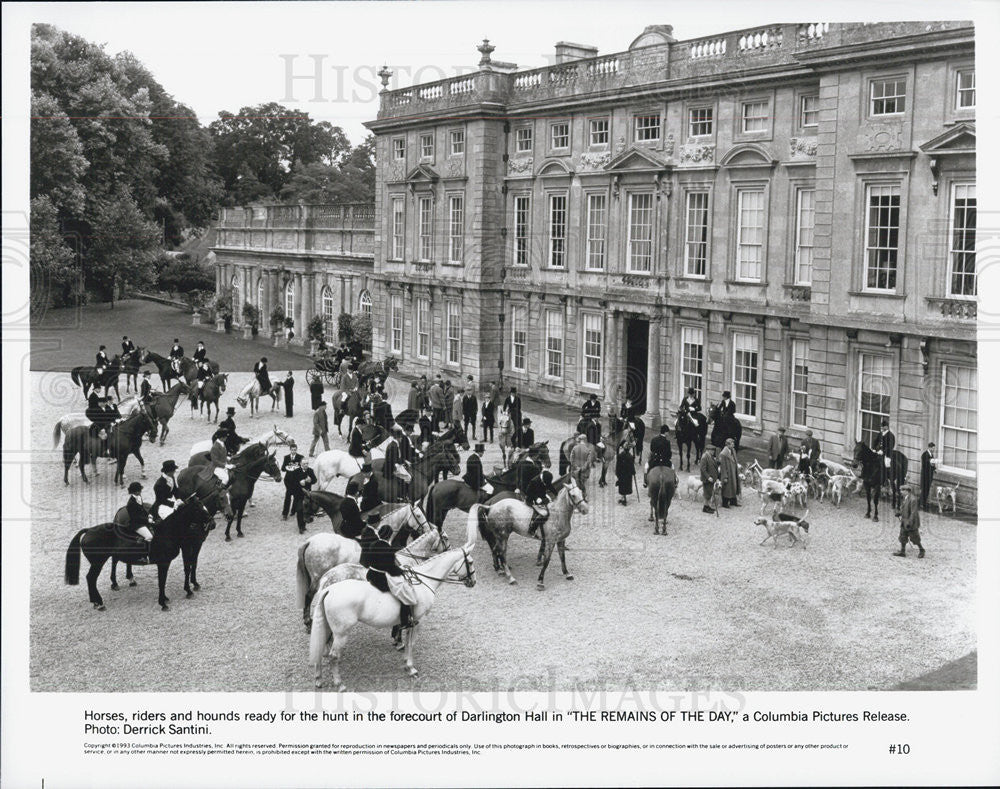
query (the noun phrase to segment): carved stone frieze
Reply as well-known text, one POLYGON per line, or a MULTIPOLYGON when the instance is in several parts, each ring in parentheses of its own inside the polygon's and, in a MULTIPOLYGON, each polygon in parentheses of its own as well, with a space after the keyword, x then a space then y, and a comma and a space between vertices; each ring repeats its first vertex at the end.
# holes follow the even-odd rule
POLYGON ((512 158, 508 160, 507 166, 508 174, 530 174, 533 170, 533 157, 528 157, 524 158, 512 158))
POLYGON ((714 159, 714 145, 708 144, 691 144, 681 147, 680 158, 682 162, 687 162, 696 163, 710 161, 714 159))

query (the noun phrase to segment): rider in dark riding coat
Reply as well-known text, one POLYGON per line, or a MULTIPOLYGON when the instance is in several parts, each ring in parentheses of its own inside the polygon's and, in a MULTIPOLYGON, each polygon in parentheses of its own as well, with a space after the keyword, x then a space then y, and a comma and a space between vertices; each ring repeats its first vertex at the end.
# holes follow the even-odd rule
POLYGON ((341 503, 339 510, 341 515, 341 526, 340 531, 341 535, 350 539, 359 540, 365 525, 362 519, 359 503, 360 493, 359 486, 353 480, 348 482, 344 498, 341 503))
POLYGON ((729 390, 725 390, 722 395, 722 399, 717 406, 718 410, 719 418, 724 419, 735 418, 736 410, 735 402, 731 398, 731 393, 729 390))
POLYGON ((171 360, 171 366, 176 373, 180 374, 181 370, 181 362, 184 357, 184 351, 183 347, 179 345, 179 340, 174 337, 173 345, 167 357, 171 360))
POLYGON ((151 373, 148 371, 143 371, 143 379, 140 386, 140 398, 142 403, 148 406, 152 401, 152 388, 150 382, 150 377, 151 373))
POLYGON ((695 413, 701 413, 701 399, 697 395, 694 387, 689 387, 686 394, 679 407, 679 411, 691 415, 695 413))
POLYGON ((526 503, 534 510, 528 532, 532 536, 538 528, 544 524, 548 517, 548 505, 557 494, 553 486, 553 476, 548 470, 544 470, 527 484, 524 494, 526 503))
POLYGON ((236 432, 236 426, 233 418, 236 412, 235 407, 227 407, 227 417, 219 423, 219 431, 225 431, 226 435, 224 441, 228 455, 232 455, 236 453, 241 445, 246 443, 250 440, 241 436, 236 432))
MULTIPOLYGON (((362 535, 362 552, 359 562, 364 566, 368 567, 367 580, 380 591, 392 594, 384 576, 400 577, 404 575, 403 569, 396 563, 396 550, 387 540, 392 531, 385 526, 373 540, 372 536, 379 519, 376 514, 368 517, 368 524, 362 535)), ((416 624, 412 619, 412 607, 400 600, 400 627, 407 628, 416 624)))
POLYGON ((649 471, 657 466, 661 466, 672 467, 671 450, 668 425, 665 424, 660 427, 660 434, 653 438, 650 443, 648 460, 646 465, 644 477, 644 488, 646 485, 646 481, 649 471))
POLYGON ((137 349, 134 344, 127 335, 123 337, 121 345, 123 356, 126 356, 137 349))
POLYGON ((102 376, 109 364, 109 360, 105 351, 106 345, 100 345, 99 350, 96 355, 96 372, 98 376, 102 376))
POLYGON ((196 349, 193 355, 194 362, 200 363, 207 360, 207 352, 203 342, 199 341, 196 349))

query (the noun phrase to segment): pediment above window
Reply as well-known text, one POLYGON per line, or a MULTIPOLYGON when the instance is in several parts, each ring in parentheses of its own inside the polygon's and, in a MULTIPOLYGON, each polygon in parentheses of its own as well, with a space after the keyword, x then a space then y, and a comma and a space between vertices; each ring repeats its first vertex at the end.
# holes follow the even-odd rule
POLYGON ((975 154, 976 148, 976 131, 974 123, 959 123, 942 134, 920 146, 920 150, 924 153, 931 156, 975 154))
POLYGON ((733 168, 765 167, 770 168, 775 166, 777 162, 764 147, 758 144, 747 144, 735 145, 721 159, 719 166, 733 168))
POLYGON ((438 181, 440 177, 438 173, 432 168, 427 165, 421 164, 410 170, 405 179, 407 183, 413 184, 422 183, 434 183, 438 181))
POLYGON ((661 171, 668 168, 668 163, 660 159, 651 152, 640 148, 630 148, 612 158, 604 167, 605 171, 619 173, 661 171))

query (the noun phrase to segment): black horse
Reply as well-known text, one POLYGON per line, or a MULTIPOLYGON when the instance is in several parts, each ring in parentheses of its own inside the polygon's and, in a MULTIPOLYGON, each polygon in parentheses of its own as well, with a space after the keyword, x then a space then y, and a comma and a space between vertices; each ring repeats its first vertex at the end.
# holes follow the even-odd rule
POLYGON ((157 423, 152 420, 144 409, 140 408, 133 414, 111 428, 108 440, 109 454, 117 460, 116 472, 113 480, 124 487, 124 469, 129 455, 134 455, 140 463, 141 469, 141 476, 145 479, 144 462, 141 452, 143 435, 148 433, 150 441, 155 441, 157 433, 157 423))
POLYGON ((709 421, 713 426, 711 436, 711 443, 718 448, 723 448, 727 439, 733 438, 737 452, 739 451, 742 434, 742 425, 739 419, 734 415, 723 414, 717 403, 710 409, 709 421))
POLYGON ((69 485, 68 473, 75 457, 79 454, 79 468, 83 482, 89 484, 89 480, 85 471, 85 465, 91 463, 93 475, 97 475, 96 459, 101 453, 101 438, 93 433, 93 426, 77 426, 66 432, 63 448, 64 474, 64 484, 69 485))
POLYGON ((699 463, 705 448, 708 422, 705 416, 699 412, 692 413, 685 409, 680 409, 677 414, 675 425, 675 430, 678 447, 678 468, 684 469, 685 447, 687 471, 691 471, 691 463, 690 454, 693 446, 696 453, 695 464, 699 463))
MULTIPOLYGON (((187 584, 189 563, 196 562, 197 553, 208 531, 215 527, 211 516, 197 496, 183 502, 172 515, 152 527, 153 537, 149 547, 148 564, 157 564, 158 576, 159 605, 164 612, 169 609, 165 588, 167 573, 171 562, 182 552, 185 566, 185 590, 189 598, 193 594, 187 584)), ((97 588, 97 578, 108 559, 113 557, 127 564, 143 564, 143 548, 131 537, 119 535, 111 522, 79 531, 71 541, 67 551, 65 565, 65 582, 69 585, 78 585, 81 565, 80 553, 87 557, 90 567, 86 577, 90 601, 97 610, 105 610, 104 602, 97 588)))
POLYGON ((74 384, 78 385, 82 388, 84 399, 88 398, 90 388, 104 387, 104 395, 108 396, 109 389, 114 388, 117 400, 121 400, 118 384, 119 377, 122 370, 122 364, 119 355, 114 355, 102 374, 98 376, 96 367, 90 366, 80 366, 72 368, 71 377, 74 384))
MULTIPOLYGON (((224 541, 232 541, 230 532, 234 518, 236 522, 237 537, 244 537, 241 527, 242 519, 246 505, 252 496, 256 482, 263 473, 269 474, 277 483, 283 479, 274 455, 268 451, 264 444, 254 442, 246 447, 232 459, 233 468, 230 472, 229 496, 232 514, 227 516, 227 524, 224 541)), ((208 462, 208 453, 202 452, 191 456, 188 468, 205 466, 208 462)))
POLYGON ((145 350, 140 347, 121 356, 121 369, 126 378, 126 393, 128 393, 134 388, 137 393, 139 390, 138 376, 140 369, 142 356, 145 350))
POLYGON ((896 508, 901 500, 900 488, 904 484, 908 468, 908 459, 898 450, 894 450, 888 468, 885 467, 884 456, 878 454, 860 441, 855 444, 853 459, 855 466, 861 465, 861 474, 868 504, 865 518, 872 517, 872 506, 874 502, 874 521, 878 521, 878 506, 882 486, 888 484, 891 491, 891 507, 896 508))
MULTIPOLYGON (((145 349, 139 357, 140 364, 152 363, 156 366, 164 392, 167 391, 172 381, 177 380, 183 381, 189 385, 193 385, 197 378, 198 364, 192 359, 188 357, 183 357, 179 364, 181 371, 179 375, 173 368, 173 359, 165 357, 145 349)), ((216 362, 207 359, 212 374, 217 375, 220 371, 220 365, 216 362)))
POLYGON ((518 489, 524 491, 528 483, 551 465, 547 441, 537 442, 530 447, 516 460, 510 466, 499 473, 486 478, 497 491, 518 489))

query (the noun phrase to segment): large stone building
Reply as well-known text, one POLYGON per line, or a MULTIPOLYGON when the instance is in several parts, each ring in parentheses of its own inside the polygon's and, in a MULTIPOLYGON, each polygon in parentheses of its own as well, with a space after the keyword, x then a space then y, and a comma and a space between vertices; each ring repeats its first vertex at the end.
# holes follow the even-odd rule
POLYGON ((647 412, 647 421, 671 420, 688 385, 710 402, 732 389, 746 434, 765 436, 785 424, 793 439, 812 427, 830 456, 849 456, 857 439, 868 441, 887 416, 915 475, 927 440, 936 440, 943 461, 939 476, 975 489, 976 437, 975 110, 974 31, 968 23, 776 24, 688 41, 676 41, 669 25, 650 26, 623 52, 601 56, 592 47, 557 43, 553 66, 523 71, 491 59, 493 46, 483 42, 478 72, 382 93, 378 118, 367 125, 377 136, 374 286, 375 352, 398 355, 406 373, 447 371, 506 382, 545 399, 576 403, 591 391, 608 398, 622 384, 647 412))
POLYGON ((261 310, 263 328, 267 327, 273 308, 279 303, 294 322, 295 343, 303 343, 310 320, 317 315, 324 316, 327 341, 335 340, 339 313, 371 312, 372 298, 370 290, 374 251, 374 207, 369 204, 342 204, 338 205, 265 205, 242 208, 223 208, 220 213, 216 247, 216 292, 232 294, 234 322, 238 327, 243 321, 243 304, 250 303, 261 310))

